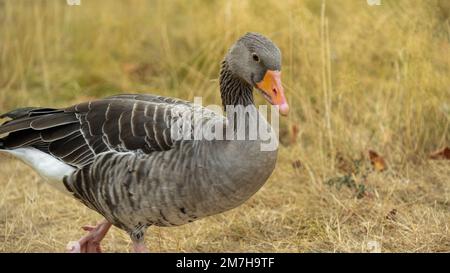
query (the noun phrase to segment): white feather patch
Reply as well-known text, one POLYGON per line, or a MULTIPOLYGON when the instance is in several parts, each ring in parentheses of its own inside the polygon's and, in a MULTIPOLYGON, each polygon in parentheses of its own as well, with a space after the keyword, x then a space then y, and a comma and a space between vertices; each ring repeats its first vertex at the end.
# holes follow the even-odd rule
POLYGON ((19 148, 11 150, 0 150, 0 152, 4 152, 13 155, 21 160, 32 168, 44 178, 47 179, 50 184, 63 192, 68 193, 63 183, 63 177, 69 175, 76 170, 75 168, 60 161, 52 156, 32 147, 28 147, 26 148, 19 148))

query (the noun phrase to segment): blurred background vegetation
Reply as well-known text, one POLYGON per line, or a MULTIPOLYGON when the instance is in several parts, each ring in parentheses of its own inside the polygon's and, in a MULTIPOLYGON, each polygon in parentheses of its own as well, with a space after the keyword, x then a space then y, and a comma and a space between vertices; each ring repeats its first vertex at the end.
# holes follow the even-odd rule
MULTIPOLYGON (((404 192, 389 202, 407 202, 418 191, 417 184, 429 198, 420 208, 428 210, 437 199, 442 201, 444 210, 435 213, 436 233, 443 234, 441 220, 448 219, 450 169, 446 163, 428 174, 426 170, 434 169, 426 161, 430 152, 450 144, 450 0, 381 0, 381 6, 369 6, 366 0, 287 0, 209 1, 81 0, 81 6, 68 6, 65 0, 0 0, 0 112, 23 106, 67 106, 73 103, 121 93, 152 93, 192 100, 194 96, 203 96, 204 103, 219 103, 218 80, 219 64, 231 44, 247 31, 259 32, 269 37, 281 48, 283 55, 283 81, 291 108, 290 116, 282 121, 281 136, 280 164, 271 181, 284 184, 284 189, 269 185, 273 198, 279 200, 306 200, 293 202, 295 208, 320 203, 315 215, 326 215, 324 208, 347 206, 342 200, 335 204, 331 201, 326 205, 311 197, 323 195, 325 181, 342 173, 342 164, 366 157, 368 148, 381 153, 393 172, 390 177, 377 177, 370 187, 380 190, 395 191, 389 186, 401 181, 416 181, 415 186, 406 186, 404 192), (431 188, 429 181, 442 183, 431 188)), ((328 245, 310 243, 310 250, 355 250, 354 245, 331 246, 336 238, 332 236, 328 245)), ((312 219, 311 234, 334 231, 332 222, 312 219)), ((411 216, 402 225, 409 225, 418 219, 411 216)), ((443 246, 436 241, 437 249, 450 249, 443 246)), ((334 196, 331 200, 340 200, 340 195, 334 196)), ((261 199, 269 196, 263 191, 261 199)), ((389 249, 395 251, 398 244, 389 249)), ((286 233, 283 238, 290 240, 286 233)))
POLYGON ((0 4, 0 111, 4 112, 14 107, 32 105, 63 106, 79 101, 121 93, 152 93, 189 99, 202 94, 206 103, 219 103, 217 84, 219 64, 229 46, 246 31, 256 31, 268 35, 283 51, 283 79, 292 110, 289 122, 299 123, 302 145, 314 145, 321 141, 321 148, 329 150, 339 146, 344 146, 392 145, 398 148, 393 151, 414 154, 429 151, 449 142, 450 91, 449 0, 418 1, 404 0, 383 0, 381 6, 369 6, 366 0, 354 0, 322 1, 318 0, 288 1, 148 1, 141 0, 121 1, 82 1, 80 6, 68 6, 64 0, 14 1, 2 0, 0 4))

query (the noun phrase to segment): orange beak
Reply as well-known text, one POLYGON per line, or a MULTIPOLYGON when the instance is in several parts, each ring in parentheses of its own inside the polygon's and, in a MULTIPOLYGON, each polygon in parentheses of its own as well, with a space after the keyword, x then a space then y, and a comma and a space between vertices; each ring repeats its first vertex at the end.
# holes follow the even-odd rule
POLYGON ((267 71, 262 81, 258 82, 256 85, 258 89, 262 92, 266 100, 273 105, 278 105, 280 114, 286 116, 289 111, 289 107, 284 94, 284 90, 281 83, 281 72, 279 71, 267 70, 267 71))

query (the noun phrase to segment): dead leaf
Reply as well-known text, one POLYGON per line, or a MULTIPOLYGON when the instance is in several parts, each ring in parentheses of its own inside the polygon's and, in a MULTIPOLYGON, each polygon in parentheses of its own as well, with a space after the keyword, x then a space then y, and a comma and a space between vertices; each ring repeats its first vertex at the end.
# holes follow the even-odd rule
POLYGON ((385 218, 389 220, 395 221, 396 220, 397 210, 398 209, 393 208, 395 209, 393 209, 387 214, 385 218))
POLYGON ((381 172, 386 170, 387 169, 387 165, 384 159, 379 154, 372 150, 369 150, 368 152, 371 163, 375 171, 381 172))
POLYGON ((442 159, 449 160, 450 160, 450 148, 447 146, 430 154, 430 158, 436 160, 442 159))

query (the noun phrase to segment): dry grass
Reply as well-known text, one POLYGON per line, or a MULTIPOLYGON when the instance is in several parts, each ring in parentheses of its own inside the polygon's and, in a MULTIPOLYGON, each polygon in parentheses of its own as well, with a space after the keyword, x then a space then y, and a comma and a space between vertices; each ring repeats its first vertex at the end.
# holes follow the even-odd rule
MULTIPOLYGON (((364 252, 372 250, 372 240, 377 242, 383 252, 450 252, 450 161, 431 161, 426 156, 437 148, 450 145, 450 1, 381 0, 383 6, 369 7, 365 0, 346 0, 326 1, 325 10, 322 1, 92 1, 82 0, 81 7, 69 7, 62 1, 22 1, 2 0, 0 7, 0 113, 15 107, 35 105, 63 106, 91 98, 126 92, 149 92, 189 99, 201 94, 207 103, 218 102, 217 75, 220 61, 229 45, 246 31, 258 31, 271 37, 283 51, 283 78, 293 112, 282 123, 283 141, 276 170, 264 188, 244 205, 232 211, 177 228, 150 228, 146 241, 152 251, 205 251, 364 252), (369 148, 382 154, 389 167, 385 172, 373 172, 366 156, 369 148), (342 184, 349 179, 363 186, 358 192, 342 184), (358 173, 352 165, 358 158, 362 167, 358 173), (293 125, 298 127, 298 134, 292 134, 293 125), (339 181, 330 186, 327 180, 339 181)), ((0 252, 62 252, 67 242, 83 235, 80 225, 100 221, 100 216, 49 187, 25 165, 1 154, 0 161, 0 252)), ((129 240, 125 233, 114 228, 104 241, 106 251, 129 251, 129 240)))

